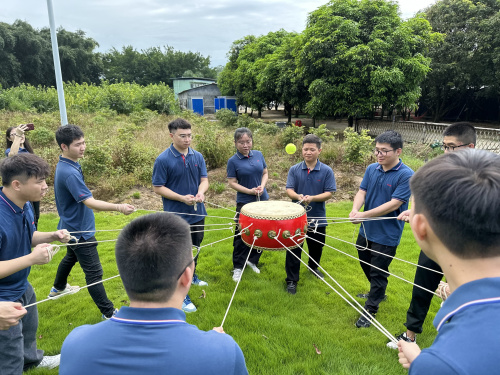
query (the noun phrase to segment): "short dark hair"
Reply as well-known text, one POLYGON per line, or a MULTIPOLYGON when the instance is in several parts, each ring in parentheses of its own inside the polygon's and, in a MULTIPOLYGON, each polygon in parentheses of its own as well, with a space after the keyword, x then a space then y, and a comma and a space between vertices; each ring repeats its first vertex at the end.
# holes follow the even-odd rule
POLYGON ((168 126, 169 132, 172 133, 178 129, 191 129, 191 124, 186 120, 181 118, 177 118, 169 123, 168 126))
POLYGON ((48 163, 37 155, 26 153, 22 153, 11 157, 6 158, 1 162, 0 169, 3 186, 10 186, 13 180, 18 180, 24 183, 30 178, 33 177, 46 179, 49 175, 50 169, 48 163))
POLYGON ((476 145, 476 131, 473 125, 467 122, 460 122, 451 125, 446 128, 443 133, 443 137, 449 136, 453 136, 457 138, 462 144, 472 144, 476 145))
POLYGON ((318 149, 322 149, 321 148, 322 141, 321 138, 314 134, 309 134, 304 137, 302 144, 303 145, 307 143, 311 143, 315 144, 318 148, 318 149))
POLYGON ((243 135, 247 134, 249 138, 253 140, 253 138, 252 131, 249 129, 245 127, 241 127, 241 128, 236 129, 234 135, 234 141, 237 142, 243 135))
MULTIPOLYGON (((16 129, 16 127, 9 127, 6 131, 6 149, 11 148, 13 142, 11 141, 10 136, 11 133, 13 129, 16 129)), ((33 150, 33 149, 26 135, 26 131, 25 134, 24 148, 30 153, 34 153, 33 150)))
POLYGON ((447 248, 455 255, 465 259, 472 258, 484 258, 500 256, 500 156, 489 152, 471 149, 467 149, 459 152, 445 154, 428 162, 417 171, 411 179, 410 183, 415 202, 415 212, 425 214, 433 230, 447 248))
POLYGON ((375 143, 385 143, 390 144, 391 147, 396 150, 400 148, 402 149, 403 147, 403 139, 401 134, 393 130, 389 130, 379 135, 375 138, 375 143))
POLYGON ((189 226, 185 220, 171 213, 161 212, 139 217, 130 222, 121 232, 116 242, 115 253, 118 268, 126 291, 131 300, 147 302, 165 302, 169 300, 175 291, 178 277, 192 257, 192 244, 189 226))
POLYGON ((62 150, 61 145, 64 144, 68 146, 74 141, 84 137, 83 131, 76 125, 69 124, 64 126, 60 126, 57 130, 55 134, 57 143, 62 150))

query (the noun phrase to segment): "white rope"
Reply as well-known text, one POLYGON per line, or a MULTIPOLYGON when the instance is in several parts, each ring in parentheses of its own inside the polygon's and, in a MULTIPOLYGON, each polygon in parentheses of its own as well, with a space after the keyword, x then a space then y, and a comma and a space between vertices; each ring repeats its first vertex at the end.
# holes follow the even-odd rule
POLYGON ((234 218, 228 217, 214 216, 208 215, 196 214, 192 214, 180 212, 165 211, 155 210, 147 210, 141 209, 141 211, 152 212, 166 212, 174 214, 182 215, 195 216, 207 217, 216 218, 220 218, 232 220, 234 218))
MULTIPOLYGON (((356 302, 361 308, 361 310, 359 309, 346 298, 328 282, 324 278, 320 278, 321 282, 322 281, 328 286, 353 308, 367 319, 377 323, 373 325, 385 336, 394 343, 398 343, 394 336, 390 334, 388 330, 384 328, 380 322, 379 322, 373 317, 356 301, 356 302)), ((303 264, 312 272, 314 273, 311 267, 307 264, 299 257, 295 254, 279 240, 278 235, 273 238, 283 247, 303 264)), ((339 283, 335 280, 327 273, 330 278, 348 295, 354 300, 354 299, 345 289, 341 287, 339 283)), ((298 247, 305 253, 301 246, 298 247)), ((320 265, 313 260, 318 266, 320 265)), ((310 256, 309 259, 313 259, 310 256)), ((299 244, 294 241, 297 245, 299 244)), ((322 271, 324 269, 321 267, 322 271)), ((310 255, 306 253, 308 256, 310 255)))
POLYGON ((216 243, 224 241, 228 239, 234 238, 241 235, 241 234, 243 230, 248 228, 254 224, 252 223, 247 227, 243 228, 241 232, 237 234, 227 237, 217 241, 213 242, 212 243, 201 246, 200 245, 200 249, 205 247, 210 246, 216 243))
POLYGON ((65 293, 58 296, 58 298, 47 298, 43 300, 35 302, 35 303, 24 306, 24 308, 28 308, 50 300, 54 300, 58 299, 67 295, 71 295, 76 293, 83 289, 99 284, 112 279, 119 277, 121 275, 117 275, 94 283, 81 287, 79 287, 70 293, 65 293))
POLYGON ((326 244, 326 242, 324 243, 312 237, 306 235, 306 238, 309 238, 323 245, 333 249, 358 261, 368 265, 373 268, 377 269, 394 277, 406 282, 435 295, 439 295, 437 293, 405 279, 397 275, 393 274, 388 271, 382 269, 358 258, 342 251, 332 246, 326 244))
POLYGON ((222 328, 223 326, 226 318, 233 301, 234 297, 244 273, 246 266, 252 251, 254 244, 258 237, 254 236, 254 239, 247 257, 245 263, 241 272, 241 275, 237 283, 231 298, 227 309, 222 321, 221 326, 222 328))

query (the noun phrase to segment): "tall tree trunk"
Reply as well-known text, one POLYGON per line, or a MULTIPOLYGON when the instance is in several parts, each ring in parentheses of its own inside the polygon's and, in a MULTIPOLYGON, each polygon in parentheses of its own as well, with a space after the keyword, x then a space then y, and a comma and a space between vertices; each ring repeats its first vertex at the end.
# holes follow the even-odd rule
POLYGON ((258 118, 261 118, 262 112, 262 108, 259 107, 258 110, 258 118))
POLYGON ((349 115, 348 118, 348 125, 349 127, 353 127, 354 119, 352 115, 349 115))

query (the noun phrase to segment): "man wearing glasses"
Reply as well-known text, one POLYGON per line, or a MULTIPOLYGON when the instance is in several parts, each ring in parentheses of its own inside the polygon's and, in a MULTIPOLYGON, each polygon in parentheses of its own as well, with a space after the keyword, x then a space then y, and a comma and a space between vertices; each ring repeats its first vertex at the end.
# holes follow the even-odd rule
POLYGON ((124 287, 130 301, 130 306, 122 307, 117 314, 107 321, 92 326, 86 325, 74 329, 64 341, 61 356, 60 374, 123 374, 248 374, 243 354, 236 342, 218 326, 207 333, 186 322, 186 315, 180 308, 190 288, 194 271, 190 226, 180 217, 169 213, 161 212, 140 217, 134 220, 123 229, 117 240, 115 250, 116 261, 124 287))
POLYGON ((409 181, 414 172, 399 159, 402 152, 403 140, 400 134, 391 130, 383 133, 376 137, 374 151, 377 161, 367 167, 359 190, 354 199, 353 208, 349 216, 354 224, 362 223, 356 243, 361 267, 370 284, 370 292, 356 295, 366 300, 365 307, 370 316, 361 315, 355 326, 359 328, 368 328, 376 314, 380 303, 386 298, 385 293, 388 282, 388 268, 399 244, 405 223, 397 220, 363 221, 370 218, 383 216, 395 218, 408 208, 408 202, 411 195, 409 181), (364 205, 364 211, 359 211, 364 205))
MULTIPOLYGON (((424 321, 429 310, 433 294, 421 288, 433 291, 437 289, 442 279, 442 272, 441 268, 437 263, 430 259, 421 250, 417 264, 421 267, 417 267, 413 283, 422 287, 413 286, 412 296, 405 323, 406 331, 395 336, 397 340, 403 340, 407 342, 416 342, 416 335, 422 333, 424 321)), ((474 148, 476 143, 476 133, 475 128, 469 123, 465 122, 461 122, 450 125, 443 131, 443 140, 442 149, 446 153, 474 148)), ((398 219, 409 223, 410 210, 407 210, 399 215, 398 219)), ((392 342, 387 343, 388 348, 398 349, 397 345, 392 342)))

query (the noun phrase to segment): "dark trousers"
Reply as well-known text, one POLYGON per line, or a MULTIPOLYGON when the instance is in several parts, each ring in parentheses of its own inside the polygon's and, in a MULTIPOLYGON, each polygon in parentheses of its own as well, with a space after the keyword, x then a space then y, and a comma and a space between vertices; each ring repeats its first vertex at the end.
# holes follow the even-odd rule
MULTIPOLYGON (((433 294, 420 288, 413 286, 412 297, 409 308, 407 312, 407 317, 405 325, 408 329, 416 333, 422 333, 422 328, 432 300, 433 294)), ((417 267, 414 280, 414 283, 432 291, 435 291, 444 275, 418 267, 417 267)), ((418 265, 420 265, 437 271, 442 272, 441 268, 437 263, 430 259, 421 251, 418 260, 418 265)))
MULTIPOLYGON (((37 349, 36 342, 36 336, 38 325, 38 318, 37 305, 27 308, 27 313, 20 321, 18 325, 11 327, 7 330, 0 331, 0 375, 22 374, 22 372, 38 365, 42 360, 44 352, 37 349)), ((36 296, 32 286, 28 283, 28 288, 21 298, 16 301, 25 306, 36 302, 36 296)))
MULTIPOLYGON (((312 232, 308 232, 308 237, 312 237, 306 239, 309 255, 308 266, 313 269, 319 268, 316 264, 319 264, 322 255, 323 245, 325 242, 326 226, 324 227, 319 227, 316 229, 316 233, 312 232), (310 258, 314 259, 315 263, 310 258)), ((286 259, 285 268, 287 276, 286 280, 287 282, 291 281, 298 282, 301 262, 294 255, 290 254, 290 251, 301 259, 302 250, 298 247, 296 248, 286 252, 286 259)))
MULTIPOLYGON (((54 287, 59 290, 65 289, 68 277, 74 265, 79 262, 82 269, 85 275, 86 283, 88 285, 102 280, 103 270, 100 262, 96 244, 81 244, 87 242, 95 242, 96 238, 94 236, 86 240, 80 238, 79 245, 71 246, 67 246, 67 252, 65 256, 59 264, 56 276, 54 283, 54 287)), ((113 303, 108 298, 103 283, 100 283, 88 288, 89 293, 102 314, 108 317, 112 315, 114 311, 113 303)))
MULTIPOLYGON (((200 247, 204 237, 204 228, 205 218, 203 218, 203 219, 195 223, 190 225, 192 243, 196 248, 200 247)), ((195 269, 196 271, 197 261, 198 259, 195 259, 195 269)))
MULTIPOLYGON (((237 225, 235 233, 235 236, 233 240, 233 265, 234 269, 242 269, 249 254, 250 248, 247 244, 244 243, 242 239, 239 235, 240 232, 237 225)), ((254 248, 251 252, 248 261, 256 265, 257 265, 263 252, 254 248)), ((235 219, 237 224, 239 219, 239 214, 241 209, 246 203, 237 203, 236 210, 237 213, 235 219)))
POLYGON ((361 267, 370 284, 370 289, 368 298, 365 304, 365 309, 372 313, 377 313, 380 302, 383 300, 388 283, 388 273, 381 270, 388 271, 390 265, 396 253, 397 246, 390 246, 379 244, 368 240, 359 233, 356 243, 358 251, 359 260, 369 263, 368 264, 360 262, 361 267), (368 250, 370 249, 389 255, 388 257, 368 250), (382 270, 372 267, 371 265, 376 266, 382 270), (368 249, 362 251, 366 246, 368 249))

